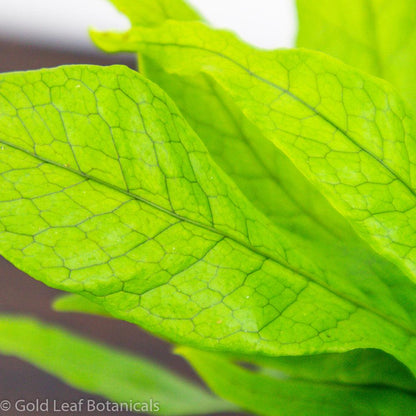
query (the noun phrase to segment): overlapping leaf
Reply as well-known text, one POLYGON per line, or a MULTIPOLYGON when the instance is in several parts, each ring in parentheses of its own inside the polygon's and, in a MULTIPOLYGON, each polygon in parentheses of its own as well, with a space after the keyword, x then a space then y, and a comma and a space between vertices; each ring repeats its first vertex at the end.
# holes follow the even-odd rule
MULTIPOLYGON (((169 18, 187 21, 200 17, 182 1, 112 0, 118 8, 128 14, 134 27, 128 35, 95 35, 97 42, 108 51, 129 50, 142 54, 140 69, 167 90, 218 163, 269 220, 257 211, 212 161, 206 150, 176 108, 156 86, 122 68, 73 67, 27 74, 6 75, 0 81, 0 252, 30 274, 52 286, 81 294, 86 297, 69 296, 58 302, 57 308, 103 314, 129 320, 174 341, 243 355, 247 359, 306 380, 282 380, 244 370, 219 356, 185 348, 181 349, 215 392, 258 414, 407 414, 414 408, 414 377, 390 356, 377 350, 357 350, 342 354, 273 358, 260 355, 301 354, 348 351, 354 348, 379 348, 394 355, 415 373, 415 287, 401 271, 382 256, 390 258, 414 280, 416 265, 415 243, 414 124, 406 107, 389 86, 324 56, 306 51, 260 52, 245 46, 228 34, 212 31, 197 23, 174 23, 155 28, 169 18), (356 231, 382 255, 378 255, 359 239, 342 216, 352 222, 356 231), (379 383, 396 387, 342 385, 346 383, 360 384, 379 383), (363 363, 371 364, 377 371, 367 370, 363 363)), ((404 88, 413 70, 400 71, 387 58, 394 55, 402 65, 411 63, 413 43, 400 47, 401 32, 380 47, 377 35, 390 10, 377 1, 360 5, 329 43, 323 43, 321 34, 310 35, 304 12, 310 6, 301 0, 301 40, 396 83, 411 103, 413 90, 404 88), (359 53, 353 57, 345 42, 359 20, 359 53), (366 30, 373 37, 364 40, 366 30)), ((347 4, 328 5, 324 2, 314 9, 317 19, 342 12, 347 4)), ((404 2, 390 20, 409 26, 412 19, 404 12, 414 7, 404 2)), ((42 364, 42 356, 21 353, 42 364)), ((322 34, 334 29, 324 21, 322 34)), ((33 330, 32 322, 24 322, 21 328, 33 330)), ((215 411, 219 403, 206 399, 215 411)))
MULTIPOLYGON (((392 277, 401 273, 376 254, 358 238, 346 222, 311 185, 303 176, 278 149, 264 138, 261 131, 250 123, 221 87, 203 73, 189 75, 186 70, 173 74, 161 68, 157 53, 151 61, 147 55, 141 56, 141 62, 145 62, 146 74, 165 88, 174 99, 193 127, 204 141, 217 163, 230 175, 249 198, 253 202, 276 223, 305 237, 301 250, 308 252, 320 263, 332 263, 335 279, 339 274, 345 275, 359 287, 363 284, 362 276, 381 280, 389 285, 392 277)), ((135 4, 122 10, 131 18, 133 25, 137 26, 144 23, 146 12, 150 12, 146 2, 140 2, 142 15, 136 13, 135 4)), ((169 7, 169 15, 180 21, 185 18, 173 4, 169 7)), ((119 45, 119 49, 124 49, 129 42, 128 37, 123 37, 119 45)), ((106 49, 107 42, 97 34, 95 36, 106 49)), ((405 291, 401 290, 399 295, 404 301, 405 291)), ((388 303, 389 294, 383 301, 388 303)), ((136 52, 143 50, 137 47, 136 52)))
POLYGON ((212 30, 199 23, 171 22, 154 29, 134 28, 126 35, 94 34, 95 41, 107 50, 139 50, 157 60, 160 65, 171 72, 186 75, 206 73, 222 86, 249 120, 259 128, 264 135, 289 156, 298 169, 310 179, 342 214, 352 222, 356 230, 378 250, 405 269, 413 280, 416 269, 415 194, 415 127, 401 99, 389 85, 319 53, 299 50, 270 52, 256 50, 242 43, 229 33, 212 30))
POLYGON ((271 354, 298 354, 343 351, 355 348, 379 348, 391 353, 415 370, 412 284, 397 274, 389 287, 381 281, 368 281, 366 286, 356 287, 346 275, 333 278, 332 270, 316 264, 302 248, 302 241, 284 230, 275 227, 245 199, 233 182, 217 167, 196 135, 187 125, 175 106, 159 88, 135 72, 122 67, 72 66, 49 70, 1 75, 0 84, 0 196, 0 253, 26 272, 54 287, 81 294, 102 305, 113 315, 133 322, 177 342, 236 352, 271 354), (402 307, 401 293, 408 293, 408 302, 402 307))
MULTIPOLYGON (((389 286, 396 280, 403 282, 403 277, 397 278, 401 273, 386 261, 372 251, 355 234, 345 221, 310 184, 282 153, 264 138, 260 130, 250 123, 230 98, 216 82, 203 73, 193 72, 190 76, 187 71, 176 71, 169 66, 162 70, 161 64, 164 58, 154 54, 150 60, 148 55, 141 55, 141 62, 145 62, 146 74, 166 89, 203 140, 219 165, 230 175, 249 198, 276 223, 307 238, 298 248, 316 259, 317 263, 329 265, 332 271, 330 279, 337 280, 342 276, 345 281, 352 283, 367 294, 375 285, 367 285, 373 279, 389 286)), ((145 23, 147 2, 138 2, 123 10, 131 19, 134 27, 145 23), (135 6, 140 3, 142 14, 136 14, 135 6)), ((412 308, 406 306, 413 296, 411 285, 408 291, 399 283, 393 290, 397 292, 397 299, 403 300, 403 307, 412 315, 412 308)), ((187 20, 172 3, 169 8, 169 15, 178 20, 187 20)), ((120 40, 119 48, 123 50, 129 42, 128 36, 120 40)), ((378 302, 386 304, 390 303, 391 291, 378 302)), ((106 40, 95 34, 105 49, 108 45, 106 40)), ((360 298, 362 294, 355 292, 354 296, 360 298)), ((135 52, 146 51, 139 47, 135 52)))

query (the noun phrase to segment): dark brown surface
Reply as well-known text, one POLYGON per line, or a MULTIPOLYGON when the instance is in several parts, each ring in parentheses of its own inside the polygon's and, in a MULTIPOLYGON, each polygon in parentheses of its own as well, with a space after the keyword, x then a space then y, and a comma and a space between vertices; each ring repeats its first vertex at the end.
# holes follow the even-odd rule
POLYGON ((101 54, 98 50, 96 54, 79 53, 68 51, 60 51, 56 49, 49 49, 36 45, 24 44, 14 40, 0 39, 0 72, 16 71, 20 70, 37 69, 44 67, 52 67, 60 65, 73 64, 95 64, 102 65, 123 64, 135 68, 136 64, 133 56, 124 54, 114 55, 109 55, 101 54))
MULTIPOLYGON (((128 323, 81 315, 56 313, 50 310, 50 301, 62 292, 51 289, 27 276, 0 257, 0 311, 33 316, 48 322, 58 324, 77 333, 120 348, 143 355, 198 382, 197 378, 190 367, 180 358, 170 353, 170 345, 149 335, 135 326, 128 323)), ((22 399, 30 401, 46 399, 69 402, 90 398, 101 399, 73 389, 58 380, 15 358, 0 356, 0 400, 7 399, 11 401, 22 399)), ((33 69, 68 64, 85 63, 106 65, 117 64, 135 65, 134 57, 118 56, 89 55, 45 49, 38 46, 24 45, 14 41, 0 40, 0 72, 33 69)), ((0 411, 0 415, 13 415, 16 413, 0 411)), ((22 412, 18 415, 32 415, 36 413, 22 412)), ((86 411, 75 415, 92 415, 86 411)), ((52 412, 38 414, 56 414, 52 412)))

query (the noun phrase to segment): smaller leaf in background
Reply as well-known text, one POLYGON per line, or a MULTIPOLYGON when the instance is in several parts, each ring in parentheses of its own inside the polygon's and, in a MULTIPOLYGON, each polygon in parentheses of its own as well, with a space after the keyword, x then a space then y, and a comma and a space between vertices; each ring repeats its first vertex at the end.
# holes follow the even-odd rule
POLYGON ((390 82, 397 87, 402 95, 416 112, 416 33, 414 29, 416 25, 416 2, 412 0, 391 1, 387 0, 297 0, 299 20, 298 46, 318 50, 334 56, 347 63, 386 80, 390 82))
MULTIPOLYGON (((134 52, 145 52, 140 56, 141 62, 145 61, 145 74, 163 87, 175 101, 188 121, 204 142, 217 163, 226 171, 250 200, 278 225, 291 230, 307 238, 308 242, 298 249, 308 253, 321 264, 331 262, 338 265, 338 279, 340 269, 344 270, 349 279, 354 279, 357 285, 379 278, 389 286, 393 277, 402 274, 386 260, 374 253, 365 242, 360 239, 348 225, 345 219, 341 217, 278 149, 263 136, 261 130, 249 122, 239 107, 224 89, 203 71, 188 74, 186 70, 172 71, 172 65, 162 66, 165 50, 160 48, 160 57, 153 51, 152 59, 141 46, 134 52), (327 238, 334 235, 341 239, 341 243, 327 238)), ((135 26, 145 25, 146 14, 136 15, 133 8, 123 10, 135 26)), ((395 290, 399 291, 398 297, 404 305, 414 295, 398 284, 395 290)), ((168 5, 168 14, 176 20, 188 20, 178 13, 173 3, 168 5)), ((333 358, 334 366, 338 359, 346 364, 351 362, 350 356, 341 354, 333 358)), ((371 362, 378 362, 379 355, 377 350, 371 362)), ((138 1, 142 7, 149 7, 148 3, 138 1)), ((125 45, 124 37, 120 43, 121 51, 125 45)), ((391 295, 383 299, 386 307, 391 295)), ((328 365, 330 360, 327 356, 322 364, 328 365)), ((336 271, 331 274, 337 276, 336 271)), ((294 363, 296 368, 296 357, 294 363)))
POLYGON ((47 325, 33 319, 0 314, 0 354, 14 356, 26 361, 51 374, 75 388, 104 397, 114 402, 124 403, 137 402, 150 402, 150 399, 160 404, 160 412, 155 408, 153 413, 167 415, 195 415, 236 410, 235 406, 214 397, 185 379, 141 357, 107 347, 78 336, 57 327, 47 325))
POLYGON ((319 382, 330 382, 348 384, 384 385, 416 393, 416 380, 409 369, 390 355, 376 349, 358 349, 343 353, 335 354, 328 354, 308 355, 296 357, 285 356, 279 357, 261 357, 245 358, 250 362, 257 364, 272 374, 277 371, 282 372, 295 379, 315 380, 319 382))
POLYGON ((190 348, 180 347, 177 351, 189 361, 201 377, 216 394, 256 414, 267 416, 397 416, 412 414, 416 405, 416 396, 393 388, 371 386, 359 386, 334 383, 286 379, 280 379, 246 369, 239 366, 216 354, 195 350, 190 348))
MULTIPOLYGON (((352 239, 350 226, 303 176, 284 155, 263 136, 259 129, 249 122, 232 100, 216 83, 204 74, 185 76, 171 73, 160 66, 156 60, 139 54, 140 72, 163 88, 175 102, 189 123, 204 142, 214 159, 236 183, 251 201, 278 225, 306 236, 312 240, 312 244, 322 240, 329 241, 328 247, 334 245, 340 237, 352 239)), ((161 0, 151 2, 144 0, 133 2, 121 0, 112 0, 115 6, 130 19, 132 26, 156 26, 170 19, 181 21, 197 20, 197 13, 181 0, 169 2, 161 0), (148 20, 149 15, 153 16, 152 25, 148 20)))
POLYGON ((138 25, 151 26, 159 24, 166 20, 170 19, 187 21, 192 20, 202 20, 198 13, 183 0, 140 0, 136 1, 128 0, 110 0, 118 10, 126 15, 130 20, 133 25, 138 25))
POLYGON ((110 318, 113 316, 108 312, 100 305, 91 301, 84 297, 79 295, 73 294, 69 294, 67 295, 63 295, 55 299, 52 304, 52 308, 56 311, 61 312, 71 312, 82 313, 101 316, 110 318))

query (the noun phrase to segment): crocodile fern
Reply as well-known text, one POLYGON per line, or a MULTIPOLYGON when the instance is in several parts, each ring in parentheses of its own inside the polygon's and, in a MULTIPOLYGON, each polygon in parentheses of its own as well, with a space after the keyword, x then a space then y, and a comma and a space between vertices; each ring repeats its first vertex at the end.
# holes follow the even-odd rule
MULTIPOLYGON (((229 32, 209 28, 194 10, 182 1, 112 0, 130 19, 133 27, 126 33, 90 32, 95 43, 106 52, 132 52, 138 54, 140 73, 123 67, 72 66, 0 75, 0 254, 34 278, 50 286, 73 294, 57 300, 56 309, 98 314, 128 321, 172 342, 222 401, 180 380, 174 391, 172 374, 157 369, 162 385, 143 377, 134 387, 167 402, 161 414, 183 414, 231 411, 240 408, 262 415, 408 415, 415 406, 416 342, 416 127, 413 115, 414 95, 411 87, 416 51, 412 26, 416 11, 411 0, 389 5, 389 14, 382 0, 343 2, 298 1, 300 21, 299 45, 310 49, 262 51, 245 44, 229 32), (178 403, 175 398, 182 388, 187 398, 178 403), (400 60, 400 71, 392 58, 400 60)), ((0 351, 27 359, 78 387, 118 401, 127 400, 115 388, 95 389, 77 374, 92 371, 97 382, 107 383, 95 360, 69 373, 65 363, 48 365, 45 355, 37 354, 45 337, 77 345, 72 355, 82 357, 101 347, 38 323, 5 316, 1 320, 7 338, 0 351), (26 332, 34 334, 29 341, 34 354, 18 347, 15 339, 26 332)), ((151 364, 104 349, 99 356, 112 361, 121 386, 129 375, 117 368, 130 365, 149 373, 151 364)))

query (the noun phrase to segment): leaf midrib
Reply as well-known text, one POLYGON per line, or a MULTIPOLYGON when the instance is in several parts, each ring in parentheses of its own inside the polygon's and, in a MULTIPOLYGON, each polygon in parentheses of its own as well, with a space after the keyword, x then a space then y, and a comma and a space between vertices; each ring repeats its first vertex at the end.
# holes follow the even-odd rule
POLYGON ((0 139, 0 143, 13 149, 24 153, 35 159, 71 173, 125 195, 134 200, 139 201, 177 219, 182 222, 188 223, 216 234, 229 239, 242 246, 254 253, 264 258, 272 261, 292 272, 302 277, 307 281, 311 281, 338 297, 362 309, 372 313, 391 324, 400 328, 412 336, 416 336, 416 330, 411 328, 392 317, 383 313, 372 307, 364 304, 334 289, 325 283, 306 273, 298 270, 287 263, 258 248, 252 246, 243 240, 201 222, 182 216, 144 198, 94 176, 89 175, 85 173, 36 154, 27 149, 2 139, 0 139))

